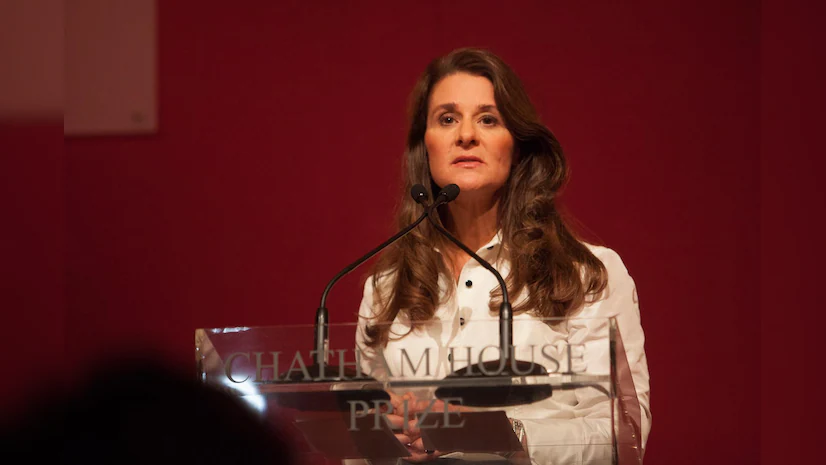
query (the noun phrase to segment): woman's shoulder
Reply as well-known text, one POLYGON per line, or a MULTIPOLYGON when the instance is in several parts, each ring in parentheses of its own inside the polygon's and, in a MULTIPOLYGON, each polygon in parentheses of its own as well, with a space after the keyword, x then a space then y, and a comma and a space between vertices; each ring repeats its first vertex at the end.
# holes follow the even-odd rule
POLYGON ((603 265, 606 269, 609 279, 619 276, 628 275, 628 270, 623 260, 620 256, 618 252, 613 249, 606 246, 590 244, 591 243, 582 242, 588 249, 603 265))
POLYGON ((593 255, 599 259, 606 268, 611 267, 619 267, 627 271, 625 268, 625 264, 617 251, 607 246, 593 244, 586 242, 581 242, 593 255))
POLYGON ((392 290, 393 281, 395 274, 392 270, 385 270, 385 271, 374 273, 366 277, 364 282, 362 300, 359 311, 360 318, 372 318, 376 316, 376 304, 382 297, 386 298, 392 290))
POLYGON ((387 292, 392 287, 395 274, 394 270, 385 270, 380 272, 371 274, 365 279, 364 286, 364 296, 372 295, 378 292, 387 292))
POLYGON ((605 246, 584 243, 591 252, 605 267, 607 280, 606 285, 603 291, 596 301, 612 300, 611 297, 617 297, 620 295, 629 294, 633 295, 634 302, 636 302, 636 284, 619 253, 613 249, 605 246))

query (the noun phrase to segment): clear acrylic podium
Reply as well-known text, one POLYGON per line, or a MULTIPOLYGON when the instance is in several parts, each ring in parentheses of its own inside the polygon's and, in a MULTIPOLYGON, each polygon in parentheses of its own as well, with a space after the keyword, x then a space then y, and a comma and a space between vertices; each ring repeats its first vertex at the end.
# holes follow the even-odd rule
MULTIPOLYGON (((442 465, 459 463, 614 464, 642 464, 640 441, 640 409, 617 324, 613 318, 599 321, 589 320, 589 326, 598 330, 585 344, 573 345, 558 341, 520 346, 519 325, 514 326, 514 347, 507 353, 494 344, 480 347, 439 346, 372 349, 356 343, 357 324, 330 324, 327 351, 320 357, 314 352, 314 325, 212 328, 195 330, 196 371, 202 381, 237 396, 265 417, 287 426, 297 446, 301 464, 407 464, 408 448, 395 436, 405 430, 389 421, 393 414, 410 419, 409 428, 417 428, 426 449, 436 450, 431 463, 442 465), (513 427, 512 419, 526 432, 527 452, 513 427)), ((499 319, 473 322, 471 332, 497 331, 499 319)), ((417 330, 438 334, 438 320, 417 330)), ((549 319, 544 322, 553 328, 566 322, 549 319)))

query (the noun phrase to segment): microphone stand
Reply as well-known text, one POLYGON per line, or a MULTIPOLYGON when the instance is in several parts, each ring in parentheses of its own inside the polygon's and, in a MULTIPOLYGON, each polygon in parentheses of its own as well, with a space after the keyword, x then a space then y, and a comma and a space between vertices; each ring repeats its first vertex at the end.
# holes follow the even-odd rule
MULTIPOLYGON (((374 380, 368 376, 350 369, 338 370, 332 365, 328 365, 326 357, 329 345, 329 312, 326 306, 326 299, 333 286, 343 277, 384 249, 411 231, 425 219, 431 211, 446 201, 440 193, 440 197, 415 221, 363 256, 343 269, 331 279, 322 293, 321 302, 316 314, 314 333, 315 339, 314 343, 315 349, 314 363, 306 368, 311 380, 306 380, 302 373, 289 374, 283 378, 288 383, 315 382, 327 382, 354 379, 365 381, 374 380)), ((382 389, 370 388, 357 390, 306 391, 287 392, 279 394, 278 403, 283 406, 308 411, 329 409, 331 402, 341 410, 348 410, 352 401, 370 402, 376 400, 390 401, 390 395, 382 389)), ((417 184, 411 190, 411 195, 417 203, 424 204, 427 194, 424 187, 417 184)))
MULTIPOLYGON (((538 376, 547 375, 547 370, 540 364, 515 359, 513 343, 513 314, 505 281, 499 272, 489 263, 474 252, 445 229, 433 215, 437 208, 432 208, 427 214, 428 220, 437 230, 496 277, 502 291, 503 300, 500 306, 499 319, 499 337, 500 359, 496 361, 480 362, 451 373, 447 378, 484 378, 499 377, 503 378, 503 385, 497 386, 439 387, 435 394, 437 398, 461 397, 463 405, 484 407, 495 406, 507 406, 531 403, 550 397, 552 393, 551 385, 530 385, 512 384, 510 378, 518 376, 538 376)), ((451 195, 450 202, 458 196, 459 188, 454 183, 442 190, 454 190, 456 195, 451 195)))
MULTIPOLYGON (((384 249, 406 235, 423 221, 433 210, 446 201, 441 193, 434 204, 429 207, 412 223, 378 246, 342 270, 330 280, 322 294, 320 305, 316 312, 315 331, 315 364, 321 366, 326 364, 326 358, 329 341, 329 333, 328 329, 329 319, 329 313, 326 307, 327 296, 334 285, 343 277, 384 249)), ((423 186, 416 184, 411 190, 411 195, 417 203, 424 204, 427 195, 423 186)))

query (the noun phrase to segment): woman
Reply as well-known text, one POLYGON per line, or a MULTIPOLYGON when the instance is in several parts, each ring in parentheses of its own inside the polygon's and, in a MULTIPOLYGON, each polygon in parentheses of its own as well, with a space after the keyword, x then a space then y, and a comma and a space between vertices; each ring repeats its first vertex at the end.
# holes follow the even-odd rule
MULTIPOLYGON (((461 189, 457 199, 438 210, 438 218, 450 232, 504 275, 514 308, 514 345, 518 347, 547 344, 567 344, 588 349, 590 343, 606 336, 606 317, 616 316, 641 410, 641 445, 645 444, 650 426, 648 372, 634 282, 617 254, 609 249, 578 241, 556 208, 556 197, 567 178, 566 162, 556 138, 540 121, 519 79, 500 58, 483 49, 458 49, 432 62, 417 83, 412 94, 406 156, 405 193, 415 184, 428 185, 431 200, 441 187, 454 183, 461 189), (557 325, 540 318, 559 318, 557 325)), ((440 379, 451 371, 450 347, 482 347, 498 344, 497 325, 483 322, 497 319, 502 294, 495 277, 425 222, 382 255, 365 286, 357 342, 364 354, 362 369, 380 378, 382 369, 400 369, 397 362, 377 361, 376 354, 404 350, 406 354, 428 350, 424 368, 415 375, 440 379)), ((557 391, 545 402, 508 409, 508 416, 521 427, 534 463, 584 463, 611 459, 610 447, 586 445, 610 444, 610 416, 606 397, 595 390, 557 391), (580 447, 554 447, 569 444, 580 447)), ((399 225, 407 226, 422 212, 421 207, 405 194, 398 216, 399 225)), ((421 439, 413 432, 396 436, 409 446, 413 460, 435 456, 422 449, 421 439)), ((600 365, 600 349, 585 351, 582 362, 600 365)), ((390 417, 397 425, 408 420, 397 407, 390 417)))

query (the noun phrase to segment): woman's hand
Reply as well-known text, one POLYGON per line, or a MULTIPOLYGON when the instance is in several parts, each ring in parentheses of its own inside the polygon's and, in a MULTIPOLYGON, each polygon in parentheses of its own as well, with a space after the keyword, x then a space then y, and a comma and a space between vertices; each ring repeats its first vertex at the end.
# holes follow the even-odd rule
POLYGON ((385 417, 390 423, 392 429, 397 432, 395 434, 396 439, 406 446, 410 455, 405 458, 409 461, 418 462, 422 462, 437 458, 441 453, 437 451, 425 451, 416 419, 407 419, 401 415, 391 414, 386 414, 385 417))
POLYGON ((402 431, 395 436, 401 443, 405 444, 411 454, 406 460, 417 462, 421 462, 434 459, 443 454, 437 450, 429 451, 424 449, 418 418, 418 414, 426 412, 432 417, 444 415, 445 411, 454 412, 471 411, 471 408, 453 404, 445 404, 442 400, 419 399, 412 393, 408 392, 400 396, 390 392, 392 411, 385 415, 390 422, 394 431, 402 431))
POLYGON ((438 399, 419 399, 413 394, 409 392, 399 396, 390 392, 391 402, 393 409, 393 414, 402 415, 407 411, 408 419, 416 419, 418 414, 427 411, 428 415, 443 415, 445 411, 452 412, 473 411, 473 408, 461 405, 453 404, 447 404, 443 401, 438 399))
POLYGON ((391 398, 392 412, 386 414, 385 416, 389 421, 393 430, 398 432, 394 435, 400 442, 406 446, 410 454, 406 459, 412 462, 424 462, 435 458, 442 454, 435 451, 425 451, 416 414, 427 406, 420 405, 412 394, 408 392, 401 397, 391 392, 390 394, 391 398), (407 417, 403 416, 407 410, 407 417))

